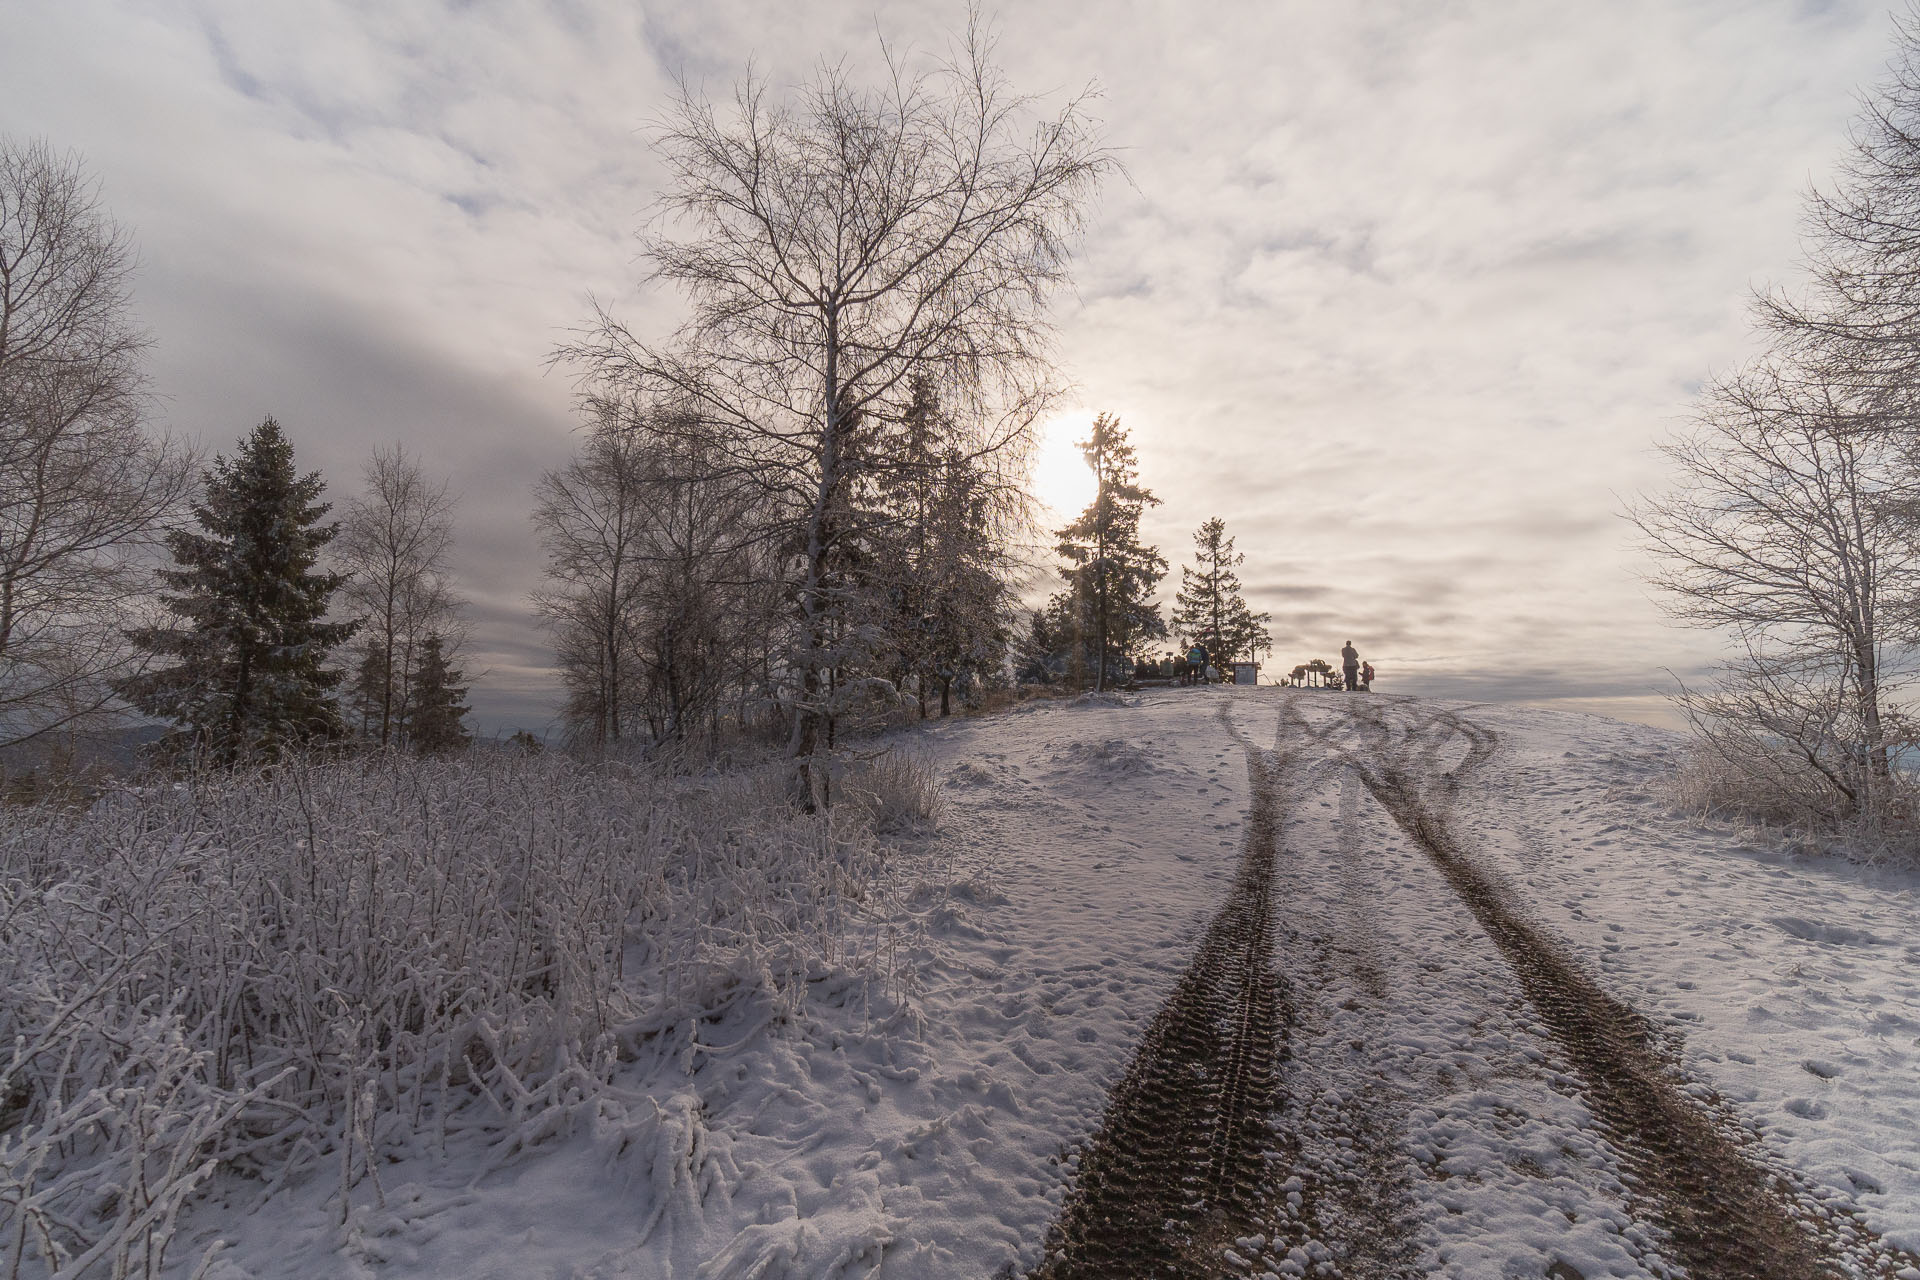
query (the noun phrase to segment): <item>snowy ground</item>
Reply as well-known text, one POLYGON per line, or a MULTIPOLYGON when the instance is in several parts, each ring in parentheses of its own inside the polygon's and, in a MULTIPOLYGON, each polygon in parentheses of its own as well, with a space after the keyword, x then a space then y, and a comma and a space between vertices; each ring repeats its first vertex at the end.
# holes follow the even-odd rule
MULTIPOLYGON (((943 830, 904 853, 895 979, 884 992, 820 985, 803 1025, 770 1026, 749 1007, 627 1067, 616 1094, 577 1114, 570 1130, 494 1169, 478 1169, 456 1134, 444 1155, 389 1166, 342 1223, 331 1180, 276 1190, 223 1182, 190 1216, 170 1258, 183 1266, 226 1238, 210 1276, 698 1277, 705 1280, 885 1275, 982 1279, 1038 1266, 1082 1144, 1236 874, 1250 806, 1248 751, 1228 731, 1280 754, 1275 963, 1295 1006, 1284 1082, 1308 1201, 1316 1180, 1372 1187, 1322 1204, 1334 1234, 1379 1227, 1374 1273, 1501 1277, 1671 1274, 1675 1263, 1623 1184, 1620 1149, 1594 1117, 1577 1075, 1496 945, 1339 756, 1366 743, 1350 722, 1362 699, 1329 692, 1215 688, 1037 704, 912 735, 936 756, 949 798, 943 830)), ((1678 751, 1678 738, 1654 729, 1520 708, 1444 706, 1373 696, 1368 709, 1404 719, 1452 709, 1494 733, 1499 744, 1455 806, 1455 828, 1513 905, 1608 991, 1677 1036, 1687 1078, 1723 1098, 1815 1196, 1854 1206, 1888 1242, 1920 1252, 1920 878, 1782 857, 1667 814, 1652 788, 1678 751)), ((1340 1249, 1280 1251, 1277 1234, 1244 1243, 1245 1274, 1327 1274, 1340 1249)))
POLYGON ((1733 832, 1700 829, 1665 812, 1656 787, 1676 762, 1680 742, 1662 731, 1540 711, 1481 706, 1473 716, 1502 733, 1504 750, 1477 802, 1487 848, 1518 893, 1575 947, 1607 984, 1645 1013, 1662 1016, 1684 1041, 1689 1073, 1714 1084, 1786 1162, 1834 1194, 1855 1200, 1872 1228, 1911 1252, 1920 1246, 1920 876, 1788 855, 1742 842, 1733 832))

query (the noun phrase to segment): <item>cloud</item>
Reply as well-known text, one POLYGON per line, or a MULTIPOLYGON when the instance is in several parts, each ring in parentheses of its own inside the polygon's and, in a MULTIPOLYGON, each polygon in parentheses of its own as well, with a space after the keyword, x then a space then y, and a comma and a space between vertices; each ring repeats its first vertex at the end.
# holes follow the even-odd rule
MULTIPOLYGON (((1793 280, 1799 193, 1839 155, 1856 88, 1881 76, 1889 29, 1878 4, 1629 0, 1617 5, 1225 3, 1201 22, 1170 0, 1114 8, 1046 0, 1001 13, 999 54, 1016 85, 1053 96, 1099 82, 1098 109, 1130 172, 1092 211, 1074 293, 1059 300, 1061 351, 1085 409, 1120 412, 1140 448, 1145 481, 1164 501, 1144 525, 1177 565, 1200 521, 1221 514, 1238 540, 1252 601, 1303 654, 1350 636, 1430 685, 1514 698, 1637 698, 1651 669, 1701 662, 1712 642, 1667 628, 1640 584, 1618 497, 1660 483, 1648 442, 1685 414, 1702 378, 1750 349, 1743 302, 1752 283, 1793 280)), ((718 94, 751 62, 778 85, 831 61, 871 67, 876 28, 908 59, 943 48, 962 12, 897 0, 784 5, 586 0, 373 6, 321 0, 291 8, 223 0, 74 0, 12 7, 0 53, 0 119, 85 153, 147 261, 136 299, 156 337, 155 380, 168 420, 223 445, 271 408, 342 493, 373 443, 401 438, 461 490, 462 572, 475 603, 475 702, 489 726, 526 723, 556 701, 541 637, 523 603, 540 563, 526 519, 526 485, 568 449, 567 383, 542 363, 593 292, 644 330, 670 327, 680 304, 643 286, 632 240, 662 178, 643 138, 678 73, 718 94)))

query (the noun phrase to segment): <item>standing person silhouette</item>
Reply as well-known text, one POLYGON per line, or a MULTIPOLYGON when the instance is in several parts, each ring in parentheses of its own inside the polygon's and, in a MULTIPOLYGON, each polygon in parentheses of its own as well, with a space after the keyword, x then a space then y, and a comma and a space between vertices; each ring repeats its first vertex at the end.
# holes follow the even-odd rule
POLYGON ((1340 652, 1343 661, 1344 689, 1348 691, 1358 691, 1359 654, 1349 639, 1340 652))
POLYGON ((1187 684, 1206 683, 1206 667, 1210 656, 1203 643, 1196 641, 1188 653, 1187 684))

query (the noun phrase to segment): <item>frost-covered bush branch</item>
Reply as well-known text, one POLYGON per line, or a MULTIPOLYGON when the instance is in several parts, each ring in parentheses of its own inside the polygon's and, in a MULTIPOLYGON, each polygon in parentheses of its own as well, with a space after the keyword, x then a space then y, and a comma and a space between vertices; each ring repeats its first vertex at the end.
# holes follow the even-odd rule
POLYGON ((807 816, 786 805, 781 779, 761 771, 672 782, 619 767, 501 753, 450 761, 293 759, 269 772, 109 793, 84 814, 47 807, 0 812, 0 1045, 0 1274, 76 1274, 111 1260, 114 1275, 163 1250, 173 1213, 214 1163, 277 1183, 317 1169, 339 1179, 339 1207, 382 1193, 372 1173, 385 1156, 477 1129, 494 1137, 502 1156, 568 1128, 625 1057, 709 1054, 697 1028, 730 1008, 766 1024, 801 1014, 810 984, 838 975, 856 984, 880 978, 886 867, 871 815, 920 816, 937 800, 923 772, 897 765, 849 788, 870 801, 807 816))

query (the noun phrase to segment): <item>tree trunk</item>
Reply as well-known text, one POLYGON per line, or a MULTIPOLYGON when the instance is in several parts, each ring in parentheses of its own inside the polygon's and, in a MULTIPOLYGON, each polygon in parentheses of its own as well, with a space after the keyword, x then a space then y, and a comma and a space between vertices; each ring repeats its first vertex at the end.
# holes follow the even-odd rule
POLYGON ((1097 479, 1096 508, 1100 515, 1096 521, 1095 600, 1097 645, 1095 691, 1104 691, 1109 631, 1109 616, 1108 567, 1106 554, 1107 532, 1106 522, 1110 517, 1106 500, 1109 481, 1106 472, 1104 450, 1096 458, 1097 479))
POLYGON ((386 569, 386 585, 382 615, 382 643, 385 659, 382 665, 380 742, 383 747, 389 744, 393 717, 394 667, 396 655, 396 590, 395 585, 398 569, 390 557, 386 569))
POLYGON ((251 649, 243 643, 239 648, 237 677, 232 706, 229 713, 228 740, 230 750, 237 747, 241 740, 242 729, 246 716, 251 694, 251 649))
POLYGON ((825 611, 821 597, 825 590, 831 537, 831 507, 840 479, 840 387, 838 381, 837 327, 830 316, 826 344, 827 369, 823 382, 825 423, 821 441, 818 484, 807 525, 806 570, 800 594, 803 637, 801 687, 789 749, 790 758, 797 760, 812 756, 819 746, 824 715, 820 708, 822 656, 826 650, 825 611))

